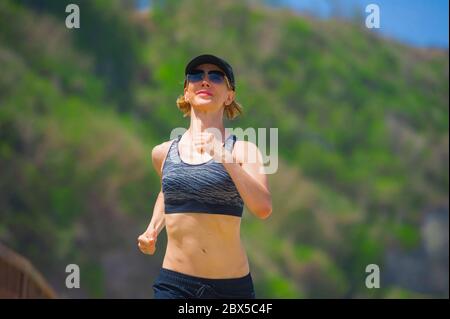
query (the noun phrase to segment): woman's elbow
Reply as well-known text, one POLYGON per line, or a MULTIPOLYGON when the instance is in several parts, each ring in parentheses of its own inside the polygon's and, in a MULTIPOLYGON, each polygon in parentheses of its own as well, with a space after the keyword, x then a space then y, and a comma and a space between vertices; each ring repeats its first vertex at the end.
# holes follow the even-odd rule
POLYGON ((271 202, 265 203, 267 204, 262 205, 255 210, 255 215, 259 218, 264 220, 268 218, 272 213, 272 206, 271 202))

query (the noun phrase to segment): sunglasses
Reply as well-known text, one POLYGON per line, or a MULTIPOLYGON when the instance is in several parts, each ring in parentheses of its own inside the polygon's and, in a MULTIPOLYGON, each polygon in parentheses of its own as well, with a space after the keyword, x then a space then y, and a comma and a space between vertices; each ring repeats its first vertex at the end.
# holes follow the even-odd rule
MULTIPOLYGON (((222 84, 225 80, 225 74, 220 71, 215 70, 207 72, 208 76, 208 77, 211 82, 215 84, 222 84)), ((190 82, 195 83, 204 80, 206 72, 205 72, 201 70, 193 70, 187 74, 187 80, 190 82)))

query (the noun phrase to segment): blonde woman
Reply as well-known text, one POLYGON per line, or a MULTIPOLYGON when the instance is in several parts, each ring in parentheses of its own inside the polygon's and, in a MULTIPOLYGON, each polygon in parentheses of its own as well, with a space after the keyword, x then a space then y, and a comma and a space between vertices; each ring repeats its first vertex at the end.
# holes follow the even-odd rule
POLYGON ((161 189, 155 204, 152 218, 146 230, 138 239, 138 246, 143 253, 151 255, 155 253, 157 237, 161 230, 166 227, 168 241, 162 268, 153 285, 154 297, 158 299, 227 298, 256 298, 247 255, 240 238, 240 226, 244 203, 251 213, 262 219, 266 219, 272 212, 271 196, 266 176, 263 172, 261 153, 255 144, 244 141, 238 141, 235 135, 226 133, 223 122, 224 115, 231 119, 242 113, 241 107, 235 100, 235 80, 232 68, 225 60, 213 55, 207 54, 194 57, 185 68, 184 94, 177 99, 178 106, 185 116, 190 116, 190 126, 184 134, 156 146, 152 151, 153 166, 161 178, 161 189))

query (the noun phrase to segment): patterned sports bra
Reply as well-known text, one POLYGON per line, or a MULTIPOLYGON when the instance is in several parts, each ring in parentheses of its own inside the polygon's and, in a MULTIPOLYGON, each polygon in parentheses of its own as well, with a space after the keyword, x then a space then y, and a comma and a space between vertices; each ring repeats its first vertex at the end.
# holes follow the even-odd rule
MULTIPOLYGON (((236 188, 234 183, 230 176, 221 163, 216 162, 212 159, 206 162, 198 164, 190 164, 186 163, 181 159, 178 146, 181 135, 174 139, 170 147, 163 165, 162 174, 162 189, 164 196, 165 214, 187 212, 191 212, 211 214, 221 214, 242 217, 244 203, 236 188)), ((224 147, 231 152, 236 140, 236 136, 231 134, 225 141, 224 147)))

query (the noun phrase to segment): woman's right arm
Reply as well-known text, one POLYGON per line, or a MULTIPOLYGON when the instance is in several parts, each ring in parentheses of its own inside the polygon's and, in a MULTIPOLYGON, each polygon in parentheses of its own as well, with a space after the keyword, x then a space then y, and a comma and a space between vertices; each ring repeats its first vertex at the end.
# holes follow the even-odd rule
MULTIPOLYGON (((153 213, 151 220, 145 232, 138 237, 138 247, 143 253, 153 255, 156 249, 156 244, 157 236, 165 226, 165 218, 164 197, 161 189, 158 195, 154 206, 153 213)), ((163 162, 168 150, 169 142, 166 142, 161 144, 154 147, 152 151, 152 161, 154 168, 160 177, 160 182, 162 178, 162 166, 163 162)))

